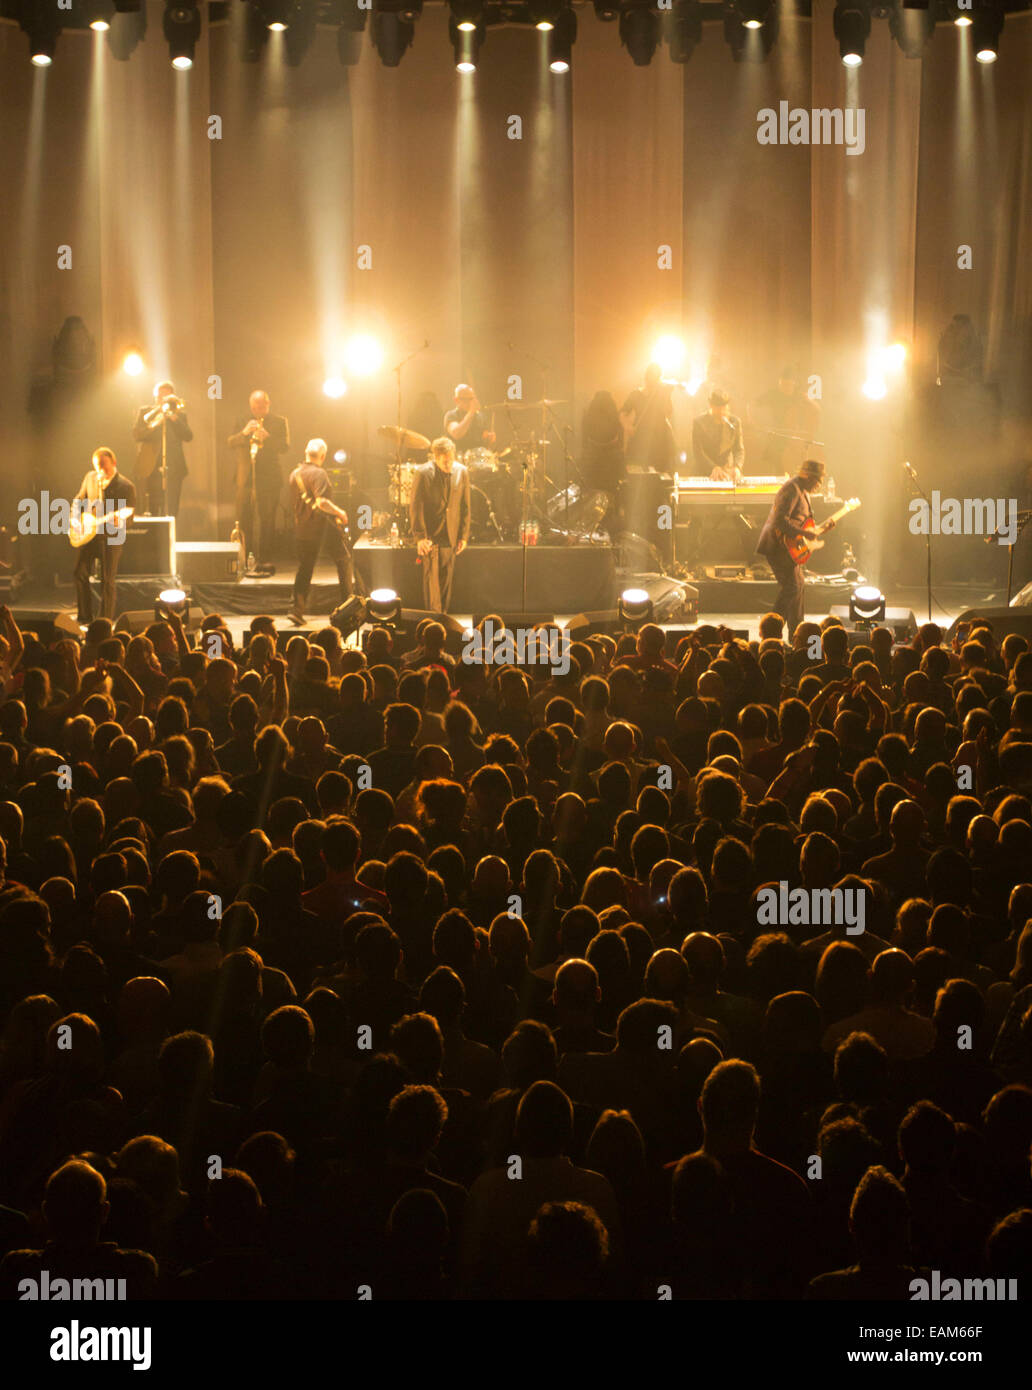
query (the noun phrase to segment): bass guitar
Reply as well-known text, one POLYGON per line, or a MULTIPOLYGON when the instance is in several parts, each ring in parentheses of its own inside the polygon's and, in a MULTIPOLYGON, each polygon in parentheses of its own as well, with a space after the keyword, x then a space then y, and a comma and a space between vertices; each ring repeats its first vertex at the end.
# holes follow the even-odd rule
POLYGON ((805 564, 812 554, 824 546, 823 534, 830 529, 842 518, 861 506, 861 501, 857 498, 852 498, 818 526, 811 516, 804 525, 804 535, 785 538, 785 546, 794 563, 800 565, 805 564))

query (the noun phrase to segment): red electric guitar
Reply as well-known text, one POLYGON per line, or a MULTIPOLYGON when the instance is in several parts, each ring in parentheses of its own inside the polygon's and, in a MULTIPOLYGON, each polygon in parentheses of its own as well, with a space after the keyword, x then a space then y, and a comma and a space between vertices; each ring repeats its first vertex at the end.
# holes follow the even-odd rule
POLYGON ((852 498, 818 526, 812 517, 808 519, 804 528, 806 535, 792 538, 785 538, 785 544, 788 552, 795 564, 800 565, 805 564, 813 553, 823 547, 825 543, 821 538, 824 532, 832 528, 840 519, 861 506, 859 498, 852 498))

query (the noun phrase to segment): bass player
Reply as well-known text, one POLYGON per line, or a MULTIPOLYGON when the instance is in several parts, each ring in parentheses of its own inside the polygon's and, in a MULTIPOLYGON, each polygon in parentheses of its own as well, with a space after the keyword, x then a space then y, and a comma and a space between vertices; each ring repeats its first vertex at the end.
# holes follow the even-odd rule
POLYGON ((354 571, 347 533, 348 515, 330 499, 331 485, 324 466, 327 450, 326 441, 316 438, 307 442, 304 461, 290 474, 289 484, 294 513, 298 558, 298 568, 294 580, 292 605, 289 616, 297 626, 303 623, 314 569, 323 540, 327 539, 331 555, 335 561, 340 587, 340 602, 344 603, 354 590, 354 571))

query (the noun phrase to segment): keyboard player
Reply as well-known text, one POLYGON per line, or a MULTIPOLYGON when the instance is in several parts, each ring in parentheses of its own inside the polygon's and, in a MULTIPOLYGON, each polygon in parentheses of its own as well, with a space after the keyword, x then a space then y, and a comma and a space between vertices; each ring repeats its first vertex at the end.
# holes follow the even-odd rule
POLYGON ((729 395, 718 389, 710 393, 708 410, 694 419, 692 434, 693 452, 697 471, 701 474, 707 473, 712 481, 739 481, 743 475, 745 455, 741 420, 729 412, 729 395))

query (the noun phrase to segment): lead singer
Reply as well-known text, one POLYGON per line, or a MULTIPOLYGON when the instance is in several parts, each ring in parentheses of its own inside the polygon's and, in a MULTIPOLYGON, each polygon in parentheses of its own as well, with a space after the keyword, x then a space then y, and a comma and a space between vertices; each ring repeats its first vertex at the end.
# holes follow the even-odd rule
POLYGON ((455 560, 467 548, 470 525, 470 484, 468 471, 464 465, 456 462, 456 446, 450 438, 440 437, 431 444, 432 462, 418 467, 410 508, 410 525, 423 568, 424 608, 439 615, 447 612, 450 604, 455 560))

